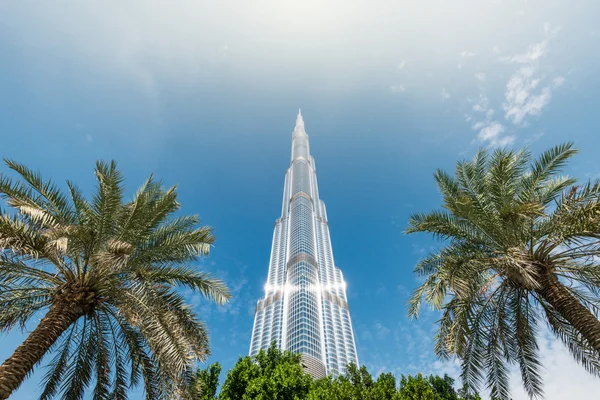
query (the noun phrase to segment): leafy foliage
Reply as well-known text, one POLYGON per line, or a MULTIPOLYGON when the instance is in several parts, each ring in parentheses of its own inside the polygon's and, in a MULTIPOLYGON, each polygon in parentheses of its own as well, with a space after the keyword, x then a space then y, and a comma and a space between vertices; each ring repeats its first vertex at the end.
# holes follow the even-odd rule
POLYGON ((238 363, 229 372, 225 381, 219 398, 223 400, 244 400, 248 399, 267 400, 293 400, 306 398, 311 384, 311 379, 309 375, 305 374, 300 363, 300 355, 287 352, 282 352, 273 344, 266 352, 261 350, 255 357, 247 356, 239 359, 238 363))
POLYGON ((219 382, 219 377, 221 370, 221 365, 217 362, 204 369, 198 369, 193 379, 190 387, 192 398, 198 400, 215 400, 219 382))
MULTIPOLYGON (((262 351, 255 357, 244 357, 239 359, 237 363, 229 372, 219 397, 220 400, 272 399, 310 400, 482 400, 476 393, 463 398, 453 388, 454 380, 447 376, 442 377, 435 376, 423 377, 422 375, 402 377, 398 385, 394 376, 390 373, 382 373, 375 381, 364 365, 359 368, 354 365, 349 365, 346 374, 335 378, 329 376, 315 381, 302 370, 299 355, 280 351, 273 344, 266 352, 262 351)), ((205 397, 194 397, 199 400, 205 397)))
POLYGON ((439 400, 441 397, 432 386, 427 378, 423 377, 420 373, 415 376, 402 376, 400 382, 400 399, 431 400, 439 400))
POLYGON ((557 174, 576 151, 570 142, 550 149, 533 161, 528 150, 514 151, 499 149, 491 153, 482 148, 471 161, 458 161, 454 177, 440 170, 435 173, 435 180, 443 198, 443 209, 411 216, 407 233, 426 232, 443 241, 446 245, 418 262, 415 273, 424 278, 424 283, 416 289, 409 304, 409 314, 417 318, 422 301, 442 312, 436 339, 436 352, 440 358, 459 356, 462 364, 462 379, 472 388, 477 388, 485 382, 494 398, 509 399, 508 364, 519 365, 526 392, 532 397, 542 396, 541 368, 536 337, 540 322, 546 322, 550 328, 568 347, 576 360, 593 374, 600 375, 600 324, 598 320, 600 276, 596 255, 600 254, 600 182, 590 182, 581 186, 574 186, 575 179, 557 174))
MULTIPOLYGON (((178 287, 199 292, 218 303, 224 303, 229 297, 228 289, 222 282, 199 270, 193 264, 198 257, 208 254, 214 239, 211 227, 197 226, 200 220, 194 215, 173 216, 179 209, 176 187, 166 189, 151 176, 135 194, 131 201, 124 201, 124 178, 114 163, 97 162, 95 172, 98 187, 89 201, 74 183, 68 181, 66 194, 54 182, 42 180, 41 175, 14 161, 6 160, 8 167, 18 174, 20 179, 14 180, 0 173, 0 195, 13 210, 0 212, 0 331, 5 332, 17 326, 23 328, 37 312, 61 309, 73 316, 73 321, 50 348, 54 356, 47 365, 42 400, 58 396, 68 399, 81 398, 86 389, 95 382, 94 399, 126 398, 128 388, 142 382, 148 399, 164 398, 182 393, 191 378, 191 368, 194 360, 207 358, 209 351, 209 339, 204 325, 186 303, 178 287)), ((0 369, 0 376, 12 372, 0 369)))

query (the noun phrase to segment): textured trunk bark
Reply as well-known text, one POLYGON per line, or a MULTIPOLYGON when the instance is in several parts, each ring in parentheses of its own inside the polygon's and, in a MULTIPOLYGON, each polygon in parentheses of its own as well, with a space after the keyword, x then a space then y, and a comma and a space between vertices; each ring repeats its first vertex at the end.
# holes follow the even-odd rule
POLYGON ((71 307, 58 304, 54 304, 42 319, 37 327, 4 363, 0 367, 0 399, 7 399, 13 391, 17 389, 27 375, 66 329, 80 317, 83 313, 77 312, 71 307))
POLYGON ((542 297, 565 319, 577 330, 578 330, 589 344, 600 354, 600 321, 567 290, 554 274, 550 273, 545 273, 540 276, 541 288, 536 291, 542 297))

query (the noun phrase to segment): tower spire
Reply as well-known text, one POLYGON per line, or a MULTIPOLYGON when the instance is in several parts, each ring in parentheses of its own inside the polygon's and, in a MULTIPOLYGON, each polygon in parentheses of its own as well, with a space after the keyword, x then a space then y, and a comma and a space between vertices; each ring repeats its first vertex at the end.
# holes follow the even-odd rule
POLYGON ((304 123, 303 118, 301 113, 301 109, 299 109, 296 122, 296 127, 303 126, 304 126, 304 123))

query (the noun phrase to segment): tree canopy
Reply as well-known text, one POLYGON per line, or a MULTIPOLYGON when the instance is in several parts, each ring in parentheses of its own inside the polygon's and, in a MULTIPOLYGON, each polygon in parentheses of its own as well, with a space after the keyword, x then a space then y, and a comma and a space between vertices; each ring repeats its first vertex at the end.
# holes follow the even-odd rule
POLYGON ((477 394, 467 394, 464 390, 455 391, 454 380, 446 375, 442 377, 431 375, 427 377, 420 374, 413 376, 402 376, 398 382, 392 373, 381 373, 375 380, 365 366, 349 365, 347 373, 334 378, 330 376, 321 379, 313 380, 302 368, 299 355, 279 350, 274 344, 266 351, 261 350, 255 357, 241 357, 233 368, 228 372, 219 396, 215 395, 215 375, 211 372, 216 370, 214 364, 198 372, 197 387, 208 387, 206 394, 196 393, 195 400, 247 400, 252 399, 273 400, 277 399, 290 400, 481 400, 477 394))

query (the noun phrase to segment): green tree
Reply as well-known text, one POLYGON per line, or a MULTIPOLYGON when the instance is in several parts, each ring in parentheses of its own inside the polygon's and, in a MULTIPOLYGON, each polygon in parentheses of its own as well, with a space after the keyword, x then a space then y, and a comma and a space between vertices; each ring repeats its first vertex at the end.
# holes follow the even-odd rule
POLYGON ((439 395, 441 399, 446 400, 458 400, 458 396, 454 388, 454 380, 445 373, 444 377, 430 375, 428 379, 430 384, 435 392, 439 395))
POLYGON ((352 386, 352 399, 367 399, 371 396, 371 392, 373 388, 374 384, 372 377, 364 365, 359 368, 354 364, 350 364, 347 368, 346 377, 350 382, 352 386))
POLYGON ((192 380, 192 384, 190 388, 193 400, 215 400, 219 382, 219 378, 221 370, 221 365, 217 362, 204 369, 198 369, 192 380))
POLYGON ((221 390, 219 398, 222 400, 242 400, 251 382, 259 377, 260 370, 252 357, 248 356, 240 357, 235 365, 228 373, 221 390))
POLYGON ((14 213, 1 212, 0 220, 0 330, 7 331, 18 325, 22 328, 37 312, 45 312, 44 317, 26 339, 0 367, 0 399, 7 398, 50 350, 55 354, 43 379, 44 389, 41 399, 47 399, 61 393, 67 398, 80 398, 93 381, 95 398, 126 398, 128 388, 143 380, 146 396, 150 399, 176 395, 188 385, 194 360, 203 359, 210 353, 206 328, 175 288, 182 287, 197 291, 222 304, 229 298, 225 284, 197 270, 192 264, 199 256, 207 254, 214 239, 210 227, 198 226, 198 216, 170 217, 180 208, 175 187, 166 190, 151 176, 135 194, 132 201, 123 202, 123 178, 115 163, 96 162, 97 189, 91 200, 87 200, 72 182, 67 182, 68 190, 65 194, 52 181, 44 181, 40 175, 13 161, 5 161, 19 176, 17 181, 0 174, 0 193, 14 213))
POLYGON ((390 373, 381 373, 375 382, 365 366, 359 368, 352 364, 347 367, 346 374, 335 377, 329 376, 314 380, 302 370, 300 355, 281 351, 273 345, 266 352, 262 351, 255 357, 241 357, 228 374, 219 397, 220 400, 248 400, 252 399, 269 400, 281 399, 286 400, 463 400, 482 400, 475 394, 471 397, 459 398, 453 387, 454 380, 446 375, 444 377, 432 376, 426 378, 421 375, 403 377, 397 389, 395 377, 390 373))
POLYGON ((332 376, 328 376, 321 379, 314 380, 313 382, 307 398, 310 400, 335 400, 340 399, 343 397, 334 396, 333 392, 333 388, 334 382, 332 376))
POLYGON ((355 394, 356 391, 353 385, 346 376, 340 376, 334 379, 330 376, 313 381, 313 384, 307 398, 310 400, 352 400, 356 399, 355 394))
POLYGON ((380 375, 374 384, 372 390, 372 396, 371 396, 373 400, 398 400, 400 399, 398 391, 396 387, 396 378, 390 373, 381 373, 380 375))
POLYGON ((533 161, 529 152, 498 149, 491 154, 481 149, 472 161, 458 162, 454 178, 439 169, 434 178, 443 197, 443 210, 411 216, 407 233, 426 232, 445 241, 446 245, 419 262, 414 271, 426 280, 415 292, 410 302, 409 314, 417 317, 422 300, 443 312, 436 339, 436 353, 441 359, 457 355, 461 360, 463 382, 476 389, 485 380, 495 398, 509 399, 508 364, 514 362, 519 366, 525 388, 531 397, 542 395, 540 363, 536 338, 539 323, 546 321, 555 334, 565 343, 576 360, 597 376, 600 370, 600 323, 598 319, 600 276, 597 259, 600 247, 600 182, 574 186, 576 180, 557 174, 576 151, 570 143, 552 148, 533 161))
POLYGON ((220 400, 294 400, 306 399, 311 386, 312 378, 303 371, 300 355, 278 349, 273 343, 266 352, 262 350, 254 357, 244 357, 239 359, 237 364, 229 371, 220 394, 220 400))
POLYGON ((399 387, 399 395, 400 400, 442 400, 441 396, 435 391, 430 382, 430 380, 425 378, 420 373, 415 376, 406 376, 402 375, 399 387))
MULTIPOLYGON (((376 399, 374 392, 376 384, 364 365, 360 368, 353 364, 349 364, 347 370, 347 374, 338 376, 335 379, 330 376, 314 381, 313 385, 309 393, 308 399, 313 400, 321 399, 328 400, 365 400, 376 399)), ((385 394, 385 388, 378 386, 378 393, 385 394)), ((395 392, 395 380, 393 384, 395 392)))

